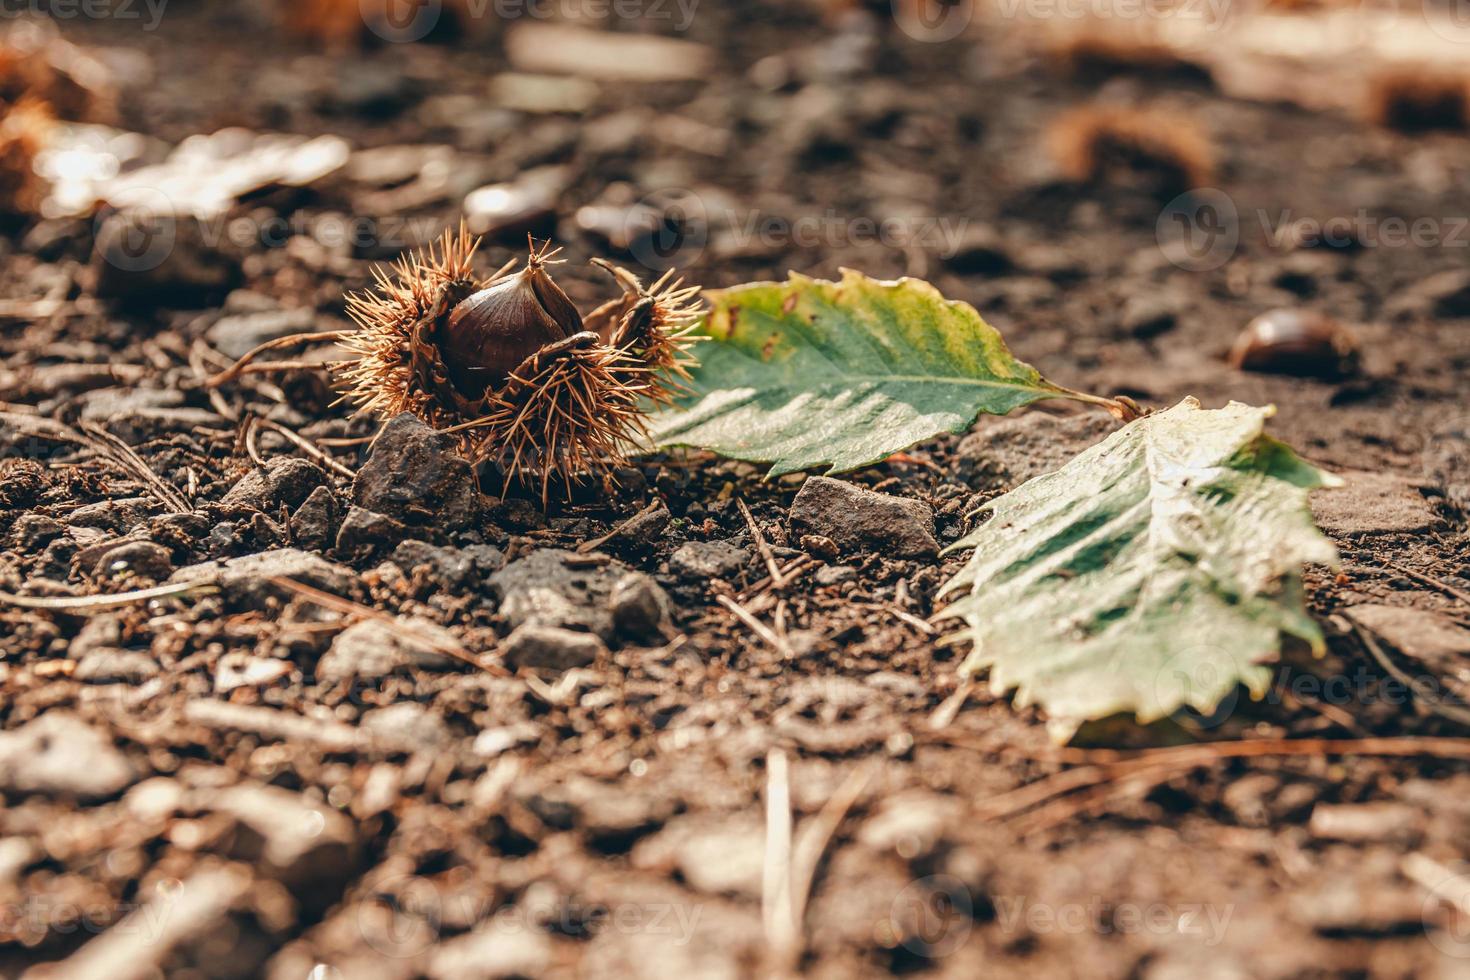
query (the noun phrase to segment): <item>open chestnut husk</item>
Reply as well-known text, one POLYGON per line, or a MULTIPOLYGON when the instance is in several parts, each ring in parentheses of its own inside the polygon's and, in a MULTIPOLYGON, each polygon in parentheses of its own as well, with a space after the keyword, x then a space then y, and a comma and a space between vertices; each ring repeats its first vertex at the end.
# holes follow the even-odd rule
POLYGON ((555 252, 532 245, 525 267, 513 273, 510 264, 486 280, 476 279, 471 264, 479 242, 460 228, 426 251, 403 258, 389 273, 379 272, 375 289, 348 298, 348 309, 358 329, 342 343, 357 356, 338 372, 347 397, 363 412, 387 418, 407 410, 434 427, 456 433, 467 458, 496 464, 508 483, 539 483, 544 503, 554 475, 569 484, 584 473, 607 479, 644 433, 644 406, 670 400, 686 375, 693 330, 701 316, 696 289, 664 277, 648 289, 630 272, 599 262, 622 287, 622 294, 584 317, 548 272, 555 252))

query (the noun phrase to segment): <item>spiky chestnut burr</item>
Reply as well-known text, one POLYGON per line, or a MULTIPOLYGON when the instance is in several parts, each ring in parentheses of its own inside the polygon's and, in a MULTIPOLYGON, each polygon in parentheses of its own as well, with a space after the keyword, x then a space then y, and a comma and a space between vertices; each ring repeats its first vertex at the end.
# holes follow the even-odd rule
POLYGON ((461 229, 422 253, 409 254, 388 273, 379 272, 375 289, 349 297, 348 308, 359 329, 342 343, 358 356, 339 373, 349 399, 362 411, 386 418, 407 410, 437 428, 456 433, 468 458, 497 462, 508 483, 538 480, 544 502, 554 475, 569 483, 581 473, 608 477, 643 430, 643 399, 667 401, 676 382, 667 377, 686 372, 689 334, 697 320, 696 289, 662 279, 650 290, 624 270, 614 270, 625 295, 600 307, 585 321, 547 270, 555 251, 532 247, 525 267, 513 273, 509 264, 487 280, 475 280, 471 264, 478 242, 461 229))

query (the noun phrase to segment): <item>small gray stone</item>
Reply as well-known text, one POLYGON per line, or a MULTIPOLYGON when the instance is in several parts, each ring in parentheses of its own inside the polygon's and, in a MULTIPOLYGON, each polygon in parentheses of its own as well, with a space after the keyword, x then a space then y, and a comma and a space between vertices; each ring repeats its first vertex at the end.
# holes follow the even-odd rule
POLYGON ((417 568, 426 566, 432 575, 440 584, 451 587, 464 587, 497 571, 504 566, 504 554, 496 547, 485 545, 474 545, 464 548, 441 547, 417 540, 402 541, 394 550, 390 560, 408 576, 417 568))
POLYGON ((404 413, 389 421, 372 444, 367 461, 359 471, 353 485, 353 503, 411 526, 429 527, 448 533, 470 526, 480 514, 481 502, 469 462, 458 454, 454 438, 434 431, 413 415, 404 413))
POLYGON ((289 508, 299 507, 311 493, 326 482, 326 477, 320 467, 310 461, 296 457, 278 457, 267 461, 263 467, 256 467, 239 480, 226 494, 219 505, 227 511, 254 510, 275 513, 283 505, 289 508))
POLYGON ((347 556, 356 556, 387 548, 394 543, 402 540, 409 532, 405 525, 389 517, 363 507, 351 505, 339 528, 335 544, 337 551, 347 556))
POLYGON ((876 493, 846 482, 822 477, 811 477, 806 481, 793 503, 790 515, 793 526, 798 530, 822 535, 829 538, 847 552, 872 551, 888 557, 905 558, 933 557, 938 552, 932 508, 920 501, 876 493))
MULTIPOLYGON (((228 357, 237 359, 263 343, 294 334, 311 332, 315 323, 315 311, 308 307, 286 310, 271 310, 225 315, 206 331, 206 338, 215 348, 228 357)), ((236 303, 237 292, 229 297, 232 303, 236 303)))
POLYGON ((368 711, 362 716, 360 727, 376 738, 397 746, 430 749, 447 743, 451 738, 451 733, 445 721, 419 704, 411 701, 405 701, 368 711))
POLYGON ((85 527, 124 533, 159 510, 158 503, 149 497, 130 498, 118 498, 85 505, 74 510, 67 517, 67 523, 72 527, 85 527))
POLYGON ((126 757, 114 745, 112 738, 67 711, 54 709, 17 729, 0 733, 0 791, 23 794, 31 793, 70 796, 87 802, 115 796, 133 782, 136 775, 126 757))
POLYGON ((350 569, 298 549, 288 548, 273 550, 223 561, 212 561, 179 569, 171 578, 172 582, 197 581, 217 578, 227 601, 233 604, 254 607, 262 606, 268 597, 290 595, 289 591, 272 584, 269 580, 274 577, 287 577, 299 582, 343 597, 352 597, 358 590, 357 578, 350 569))
MULTIPOLYGON (((413 666, 434 670, 451 669, 459 664, 458 660, 437 652, 422 644, 409 643, 400 633, 389 630, 383 623, 370 619, 353 624, 336 637, 327 653, 323 655, 317 666, 317 678, 322 681, 333 682, 355 678, 378 680, 402 668, 413 666)), ((453 646, 455 638, 441 627, 423 619, 407 619, 401 621, 414 635, 422 636, 427 642, 453 646)))
POLYGON ((528 623, 516 628, 507 639, 504 656, 506 664, 513 668, 529 668, 562 671, 595 663, 607 651, 603 642, 594 634, 528 623))
POLYGON ((132 541, 122 543, 105 551, 96 562, 93 571, 97 576, 110 576, 129 572, 135 575, 159 581, 166 579, 173 571, 172 557, 169 549, 150 541, 132 541))
POLYGON ((295 541, 303 547, 320 550, 324 550, 333 542, 337 508, 335 497, 327 486, 317 486, 306 498, 290 517, 289 526, 295 541))
POLYGON ((688 542, 678 548, 670 557, 670 570, 686 578, 730 578, 739 574, 748 564, 750 557, 748 552, 726 541, 688 542))
POLYGON ((857 569, 851 566, 843 565, 828 565, 818 569, 814 575, 814 581, 819 586, 825 587, 834 585, 854 579, 857 575, 857 569))
POLYGON ((528 623, 589 631, 610 642, 614 635, 610 598, 614 582, 628 570, 615 561, 597 567, 581 563, 581 556, 558 549, 541 549, 514 561, 489 577, 488 585, 500 604, 500 611, 513 628, 528 623))
POLYGON ((614 582, 610 602, 614 626, 619 633, 637 639, 652 639, 660 636, 662 627, 669 619, 671 603, 663 589, 646 573, 630 572, 614 582))
POLYGON ((86 654, 77 665, 73 675, 78 680, 90 683, 123 683, 140 684, 157 676, 161 670, 156 662, 150 655, 137 651, 101 647, 86 654))

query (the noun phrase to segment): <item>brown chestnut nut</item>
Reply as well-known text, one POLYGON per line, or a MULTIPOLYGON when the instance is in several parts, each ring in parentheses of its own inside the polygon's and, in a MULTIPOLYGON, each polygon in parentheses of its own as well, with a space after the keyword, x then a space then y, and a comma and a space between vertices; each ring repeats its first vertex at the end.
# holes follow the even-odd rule
POLYGON ((1330 317, 1312 310, 1276 309, 1259 315, 1244 328, 1233 345, 1228 358, 1231 365, 1240 370, 1336 380, 1356 373, 1359 365, 1358 345, 1352 333, 1330 317))

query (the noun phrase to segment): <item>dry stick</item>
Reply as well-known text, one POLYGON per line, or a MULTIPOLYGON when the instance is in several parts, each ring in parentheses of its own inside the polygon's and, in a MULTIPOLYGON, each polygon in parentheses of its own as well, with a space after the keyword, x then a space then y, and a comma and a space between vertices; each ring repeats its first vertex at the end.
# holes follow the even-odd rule
POLYGON ((350 480, 355 478, 355 473, 323 450, 284 425, 268 419, 255 418, 255 424, 266 428, 282 436, 302 450, 335 472, 350 480))
POLYGON ((874 760, 861 766, 850 774, 827 801, 812 822, 804 827, 792 854, 791 887, 791 915, 797 944, 788 950, 783 965, 795 969, 805 946, 805 911, 818 866, 830 843, 851 809, 866 789, 881 764, 874 760))
POLYGON ((1434 697, 1434 692, 1423 683, 1398 667, 1367 631, 1354 623, 1353 628, 1360 641, 1381 667, 1418 699, 1418 703, 1432 713, 1462 725, 1470 726, 1470 710, 1453 705, 1440 704, 1434 697))
MULTIPOLYGON (((208 389, 218 387, 234 379, 246 371, 249 365, 261 354, 271 350, 302 343, 342 340, 352 335, 353 331, 336 330, 313 333, 297 334, 274 339, 258 346, 245 354, 229 368, 203 381, 203 386, 208 389)), ((275 369, 280 369, 277 365, 290 364, 312 368, 325 366, 331 362, 273 362, 273 365, 261 365, 275 369)))
POLYGON ((1470 604, 1470 594, 1455 588, 1437 579, 1397 564, 1389 563, 1391 567, 1403 574, 1424 584, 1429 585, 1462 602, 1470 604))
POLYGON ((737 618, 786 659, 794 659, 794 655, 787 644, 775 633, 761 622, 731 597, 722 594, 717 597, 717 601, 734 614, 737 618))
POLYGON ((736 503, 751 533, 759 552, 766 564, 770 577, 770 588, 775 591, 781 591, 787 583, 777 562, 764 536, 743 499, 736 497, 736 503))
POLYGON ((781 749, 772 749, 767 756, 766 830, 762 895, 762 918, 767 941, 777 959, 783 962, 799 945, 792 890, 792 819, 787 756, 781 749))
POLYGON ((93 447, 98 449, 107 457, 142 481, 168 508, 177 513, 191 513, 194 508, 178 489, 154 472, 128 444, 114 434, 94 425, 84 424, 81 431, 92 440, 93 447))
POLYGON ((482 661, 461 645, 440 643, 425 636, 420 632, 405 626, 393 617, 380 611, 301 583, 285 576, 273 576, 268 580, 273 584, 293 592, 324 608, 347 615, 358 615, 375 620, 401 640, 453 658, 497 676, 512 677, 511 672, 500 665, 482 661))
POLYGON ((195 581, 168 584, 122 593, 93 595, 74 597, 37 597, 16 595, 0 592, 0 602, 28 609, 62 611, 70 613, 81 613, 105 610, 141 601, 184 594, 193 591, 213 588, 217 579, 209 578, 195 581))
POLYGON ((657 500, 621 523, 606 534, 600 537, 582 542, 576 549, 578 553, 585 554, 596 550, 620 534, 631 525, 642 518, 654 512, 663 506, 662 502, 657 500))
POLYGON ((927 720, 927 727, 932 731, 941 731, 952 723, 976 686, 972 677, 967 676, 962 679, 953 693, 940 704, 927 720))

